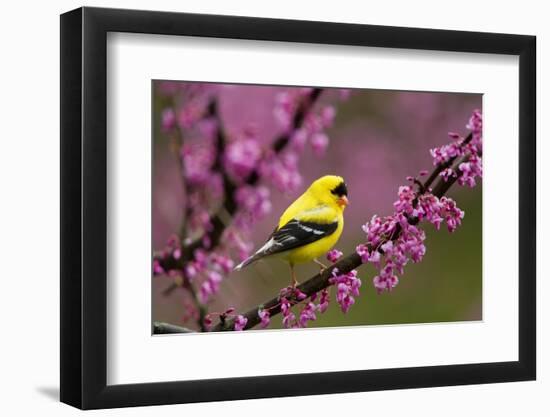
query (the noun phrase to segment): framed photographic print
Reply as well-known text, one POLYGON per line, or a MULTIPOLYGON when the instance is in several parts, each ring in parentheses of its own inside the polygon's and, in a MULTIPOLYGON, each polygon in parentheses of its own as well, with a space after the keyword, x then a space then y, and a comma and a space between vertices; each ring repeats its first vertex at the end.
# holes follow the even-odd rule
POLYGON ((145 11, 82 8, 61 15, 61 267, 61 401, 85 409, 531 380, 536 377, 535 326, 535 38, 531 36, 145 11))

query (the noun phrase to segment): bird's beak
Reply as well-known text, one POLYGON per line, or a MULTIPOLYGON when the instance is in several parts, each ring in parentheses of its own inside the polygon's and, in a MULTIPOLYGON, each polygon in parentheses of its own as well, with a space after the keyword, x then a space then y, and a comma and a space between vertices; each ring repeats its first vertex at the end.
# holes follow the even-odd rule
POLYGON ((345 196, 341 196, 337 201, 338 205, 342 207, 346 207, 349 203, 347 196, 343 195, 345 196))

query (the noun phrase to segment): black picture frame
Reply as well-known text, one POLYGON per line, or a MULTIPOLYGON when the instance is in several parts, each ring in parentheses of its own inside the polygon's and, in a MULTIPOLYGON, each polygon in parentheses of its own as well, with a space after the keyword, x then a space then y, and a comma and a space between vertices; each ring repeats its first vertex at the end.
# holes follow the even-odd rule
POLYGON ((532 36, 273 19, 95 8, 84 7, 61 15, 61 359, 61 401, 79 408, 86 409, 290 396, 532 380, 536 378, 536 163, 535 128, 536 90, 536 38, 532 36), (519 361, 320 373, 115 385, 107 386, 107 303, 107 182, 106 41, 108 32, 121 32, 276 41, 500 54, 519 56, 519 298, 519 361))

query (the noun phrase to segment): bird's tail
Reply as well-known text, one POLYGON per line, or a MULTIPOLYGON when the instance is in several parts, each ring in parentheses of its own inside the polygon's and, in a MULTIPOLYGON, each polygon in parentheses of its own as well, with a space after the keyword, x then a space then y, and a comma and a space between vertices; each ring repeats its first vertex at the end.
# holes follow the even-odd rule
POLYGON ((239 271, 246 267, 247 266, 255 262, 260 258, 261 258, 261 254, 257 253, 249 257, 239 264, 234 268, 235 271, 239 271))

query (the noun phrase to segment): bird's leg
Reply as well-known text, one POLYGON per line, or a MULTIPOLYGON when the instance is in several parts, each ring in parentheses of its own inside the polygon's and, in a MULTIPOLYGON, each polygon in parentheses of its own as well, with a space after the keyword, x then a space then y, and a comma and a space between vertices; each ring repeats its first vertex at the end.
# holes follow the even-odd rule
POLYGON ((320 266, 320 274, 322 274, 328 267, 321 262, 316 258, 313 259, 313 260, 316 264, 320 266))
POLYGON ((291 286, 294 290, 298 284, 298 281, 297 281, 295 272, 293 264, 290 264, 291 276, 291 286))

